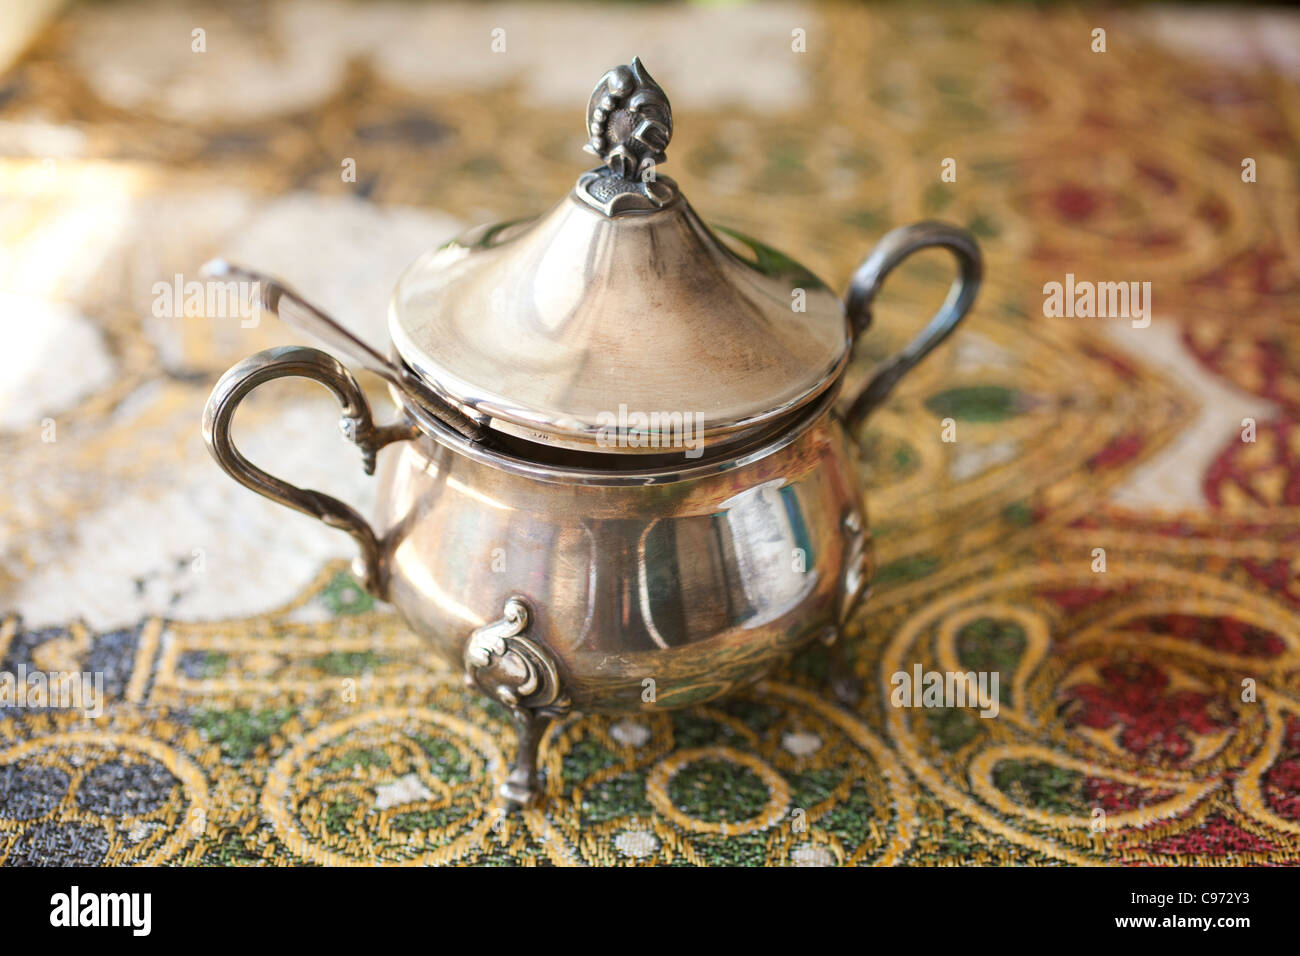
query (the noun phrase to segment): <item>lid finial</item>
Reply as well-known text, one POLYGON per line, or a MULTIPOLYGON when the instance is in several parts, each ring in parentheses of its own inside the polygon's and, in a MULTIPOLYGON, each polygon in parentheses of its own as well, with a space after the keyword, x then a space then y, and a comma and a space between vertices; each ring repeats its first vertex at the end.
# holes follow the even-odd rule
POLYGON ((596 85, 588 104, 587 120, 590 139, 585 149, 601 158, 614 174, 625 179, 641 179, 649 169, 665 160, 665 151, 672 134, 671 106, 664 92, 636 56, 630 65, 622 65, 609 70, 596 85))
POLYGON ((579 181, 579 195, 587 202, 611 216, 627 211, 644 211, 660 208, 677 194, 671 180, 657 178, 656 166, 665 161, 665 151, 672 134, 672 117, 669 99, 636 56, 629 65, 617 66, 604 74, 593 90, 587 108, 587 127, 589 139, 584 149, 600 158, 605 166, 585 174, 579 181))

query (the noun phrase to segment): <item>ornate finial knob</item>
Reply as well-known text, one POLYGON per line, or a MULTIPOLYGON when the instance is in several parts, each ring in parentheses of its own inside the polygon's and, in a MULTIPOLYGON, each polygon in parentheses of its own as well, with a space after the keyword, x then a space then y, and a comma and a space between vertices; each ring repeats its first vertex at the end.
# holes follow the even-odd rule
POLYGON ((613 175, 626 180, 644 180, 648 171, 665 160, 665 151, 672 134, 671 108, 665 93, 653 79, 637 57, 630 64, 616 67, 607 72, 597 84, 590 98, 587 110, 589 141, 584 149, 600 157, 613 175))

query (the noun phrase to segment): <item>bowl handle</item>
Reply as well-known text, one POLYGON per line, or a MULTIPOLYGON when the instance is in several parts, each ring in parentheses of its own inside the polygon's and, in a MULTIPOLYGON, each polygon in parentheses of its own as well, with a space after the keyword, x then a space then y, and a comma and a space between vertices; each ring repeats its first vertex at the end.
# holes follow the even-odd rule
POLYGON ((872 304, 884 280, 894 268, 914 252, 931 247, 944 247, 951 251, 957 261, 959 271, 941 308, 913 341, 878 367, 864 387, 846 403, 845 424, 852 435, 864 419, 886 399, 901 377, 947 337, 970 309, 978 292, 983 272, 982 256, 974 236, 965 229, 937 221, 926 221, 897 228, 886 234, 854 273, 846 298, 846 312, 853 329, 856 342, 870 326, 872 304))
POLYGON ((386 591, 386 569, 378 538, 364 518, 343 502, 317 491, 302 489, 275 477, 249 462, 236 448, 230 434, 231 421, 240 402, 257 386, 280 377, 299 376, 317 381, 328 387, 339 401, 342 410, 341 427, 345 436, 362 450, 365 473, 373 474, 377 450, 392 442, 409 439, 420 433, 416 425, 406 420, 376 428, 368 402, 355 379, 340 362, 320 350, 298 346, 271 348, 248 357, 228 370, 216 384, 206 405, 203 421, 203 438, 216 462, 236 481, 272 500, 321 520, 331 527, 347 531, 358 542, 361 552, 357 571, 367 592, 383 599, 386 591))

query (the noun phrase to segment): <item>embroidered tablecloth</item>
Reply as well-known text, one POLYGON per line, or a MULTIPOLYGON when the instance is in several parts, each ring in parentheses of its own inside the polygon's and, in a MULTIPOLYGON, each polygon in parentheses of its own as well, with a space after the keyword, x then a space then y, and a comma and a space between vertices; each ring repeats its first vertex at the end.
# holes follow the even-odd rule
MULTIPOLYGON (((100 675, 102 714, 30 705, 0 707, 0 861, 20 863, 858 864, 1295 862, 1300 852, 1300 23, 1293 15, 1140 10, 1102 14, 975 6, 948 11, 847 6, 448 5, 288 1, 262 6, 149 2, 77 4, 52 17, 0 75, 0 671, 100 675), (200 441, 200 412, 216 376, 243 355, 297 338, 275 322, 208 315, 179 303, 202 261, 219 254, 280 274, 372 340, 383 341, 386 296, 407 261, 466 226, 544 210, 584 167, 582 109, 593 81, 637 53, 672 97, 677 121, 669 170, 707 218, 773 242, 839 287, 889 227, 939 217, 972 228, 987 253, 987 283, 969 323, 910 377, 861 435, 879 570, 872 599, 853 625, 852 658, 868 692, 850 709, 828 694, 821 647, 734 700, 623 719, 571 715, 544 742, 545 804, 505 818, 492 798, 513 748, 507 715, 468 691, 388 607, 372 603, 349 574, 350 539, 249 493, 217 470, 200 441), (895 673, 997 671, 1000 710, 892 707, 895 673), (1125 282, 1127 311, 1089 318, 1078 289, 1125 282), (1052 307, 1047 288, 1070 283, 1069 310, 1052 307)), ((375 490, 337 433, 333 400, 312 386, 274 383, 248 401, 237 424, 241 448, 268 469, 366 508, 375 490)), ((938 253, 892 277, 854 375, 906 342, 941 300, 951 265, 938 253)))

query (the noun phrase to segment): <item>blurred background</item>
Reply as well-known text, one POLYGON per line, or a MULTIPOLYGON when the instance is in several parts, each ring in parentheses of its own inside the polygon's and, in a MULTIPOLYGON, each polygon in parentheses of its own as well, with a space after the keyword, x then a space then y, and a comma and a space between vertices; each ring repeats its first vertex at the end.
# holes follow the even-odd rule
MULTIPOLYGON (((86 745, 68 714, 5 715, 0 724, 0 846, 10 862, 862 862, 1292 861, 1300 831, 1300 418, 1300 16, 1272 7, 719 3, 176 2, 9 2, 0 14, 0 663, 103 671, 111 704, 86 745), (756 236, 803 262, 837 289, 886 230, 922 218, 950 219, 975 231, 987 255, 986 286, 965 330, 921 366, 861 436, 880 573, 859 628, 858 671, 871 687, 914 660, 1003 667, 1010 721, 939 720, 886 712, 875 693, 852 715, 821 702, 817 653, 750 701, 628 727, 575 716, 549 747, 550 807, 485 838, 486 784, 504 718, 465 695, 385 607, 372 605, 347 574, 351 540, 239 488, 212 464, 198 435, 202 406, 216 377, 244 355, 300 338, 281 326, 159 304, 217 254, 279 275, 372 341, 385 342, 385 307, 397 275, 418 253, 474 224, 535 214, 555 203, 587 166, 583 109, 598 77, 638 54, 673 102, 675 131, 666 169, 706 219, 756 236), (683 739, 748 755, 781 779, 791 805, 814 808, 810 833, 725 832, 778 798, 769 778, 732 758, 673 768, 675 816, 646 795, 645 781, 683 739), (1151 283, 1151 323, 1044 315, 1044 285, 1065 279, 1151 283), (364 676, 372 690, 360 714, 336 700, 340 680, 364 676), (1275 689, 1270 707, 1237 700, 1243 675, 1275 689), (1097 805, 1115 821, 1108 840, 1088 829, 1097 805), (211 825, 188 837, 181 824, 198 807, 211 825), (407 753, 394 736, 428 742, 407 753), (938 440, 949 418, 960 440, 938 440)), ((244 405, 239 446, 268 470, 367 508, 375 492, 337 432, 333 399, 311 386, 272 382, 244 405)), ((892 278, 853 375, 906 343, 944 297, 950 262, 936 253, 892 278)))

